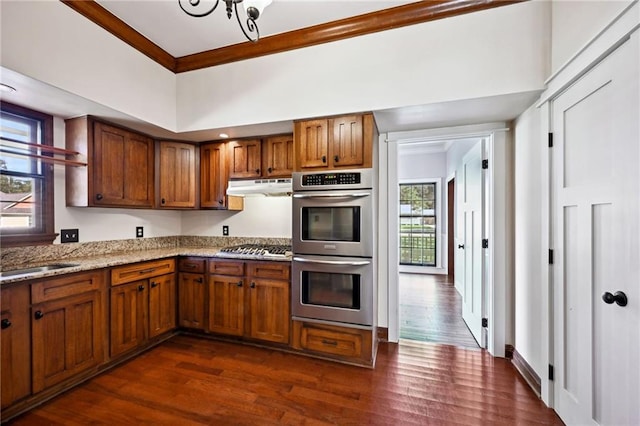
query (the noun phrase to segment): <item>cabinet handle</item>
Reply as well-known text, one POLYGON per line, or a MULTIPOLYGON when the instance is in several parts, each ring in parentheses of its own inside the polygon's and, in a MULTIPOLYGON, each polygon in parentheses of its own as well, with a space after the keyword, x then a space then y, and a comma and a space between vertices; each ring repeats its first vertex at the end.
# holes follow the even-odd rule
POLYGON ((198 266, 194 264, 184 264, 183 267, 191 269, 194 269, 198 266))
POLYGON ((203 283, 203 278, 201 277, 195 280, 195 281, 199 283, 203 283))
POLYGON ((323 154, 322 159, 322 163, 326 163, 327 161, 326 155, 325 157, 323 154))
POLYGON ((267 171, 269 172, 267 173, 272 173, 273 170, 272 167, 268 167, 267 171))
POLYGON ((163 204, 164 205, 166 201, 165 198, 162 198, 161 200, 161 204, 163 204))
POLYGON ((322 343, 326 345, 335 346, 337 346, 338 342, 334 340, 330 340, 322 339, 322 343))
POLYGON ((155 271, 155 268, 149 268, 147 269, 141 270, 137 273, 142 274, 151 273, 155 271))
POLYGON ((260 169, 258 169, 260 168, 256 169, 255 173, 256 171, 256 174, 260 174, 260 169))
POLYGON ((158 283, 154 282, 151 282, 151 288, 154 288, 158 286, 158 283))
POLYGON ((241 287, 243 286, 243 282, 242 280, 237 283, 237 287, 241 287))
POLYGON ((139 285, 138 287, 138 291, 141 292, 145 289, 144 285, 139 285))
POLYGON ((337 155, 335 156, 334 157, 334 162, 339 162, 339 156, 337 155))
POLYGON ((99 193, 97 195, 96 193, 96 198, 97 200, 101 200, 103 199, 103 195, 99 193))
POLYGON ((221 205, 223 205, 224 201, 221 199, 217 201, 219 202, 218 203, 221 205))
POLYGON ((255 282, 251 282, 250 287, 251 288, 255 288, 256 286, 255 282))
POLYGON ((43 318, 44 314, 42 311, 36 311, 34 315, 34 317, 37 321, 38 320, 42 318, 43 318))
POLYGON ((5 329, 11 326, 12 324, 10 320, 8 319, 2 319, 1 324, 1 329, 5 329))

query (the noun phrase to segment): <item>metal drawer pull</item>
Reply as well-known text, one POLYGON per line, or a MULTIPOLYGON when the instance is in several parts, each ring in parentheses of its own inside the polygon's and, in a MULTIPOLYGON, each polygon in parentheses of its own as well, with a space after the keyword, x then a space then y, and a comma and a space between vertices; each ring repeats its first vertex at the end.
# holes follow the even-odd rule
POLYGON ((322 339, 322 343, 326 345, 337 346, 338 344, 338 342, 334 340, 330 340, 322 339))
POLYGON ((296 198, 360 198, 369 196, 372 194, 367 192, 368 193, 344 193, 322 194, 294 194, 293 197, 296 198))
POLYGON ((142 274, 154 272, 156 268, 150 268, 148 269, 141 270, 137 273, 142 274))
POLYGON ((293 260, 296 261, 305 263, 326 264, 332 265, 353 266, 363 266, 368 265, 372 262, 368 261, 359 261, 355 262, 341 261, 317 260, 306 259, 298 257, 294 257, 293 260))
POLYGON ((201 277, 195 280, 195 281, 199 283, 203 283, 203 278, 201 277))

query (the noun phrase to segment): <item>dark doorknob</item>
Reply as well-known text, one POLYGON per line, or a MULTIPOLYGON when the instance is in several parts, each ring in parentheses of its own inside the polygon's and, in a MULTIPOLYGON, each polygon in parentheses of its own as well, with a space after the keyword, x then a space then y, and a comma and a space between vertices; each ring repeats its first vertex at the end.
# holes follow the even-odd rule
POLYGON ((616 293, 612 294, 609 292, 605 292, 602 296, 602 300, 607 304, 613 304, 614 302, 618 305, 622 307, 626 306, 628 302, 627 297, 625 293, 621 291, 617 291, 616 293))
POLYGON ((464 249, 464 244, 459 244, 458 247, 460 249, 464 249))

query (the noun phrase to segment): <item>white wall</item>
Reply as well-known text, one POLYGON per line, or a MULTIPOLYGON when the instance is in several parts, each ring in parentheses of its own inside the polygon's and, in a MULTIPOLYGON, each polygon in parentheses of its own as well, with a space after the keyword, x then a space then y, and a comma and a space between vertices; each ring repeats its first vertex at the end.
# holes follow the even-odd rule
POLYGON ((461 163, 464 156, 481 138, 475 137, 470 138, 456 139, 451 141, 451 145, 447 151, 446 156, 446 175, 448 179, 454 176, 458 167, 461 163))
POLYGON ((170 130, 176 130, 176 79, 175 75, 59 1, 1 1, 0 6, 1 31, 0 36, 0 61, 2 66, 142 120, 170 130))
POLYGON ((178 128, 183 131, 230 126, 380 109, 539 90, 548 74, 549 16, 550 6, 548 2, 526 2, 522 3, 316 46, 180 74, 177 78, 177 92, 178 128))
POLYGON ((563 0, 561 1, 552 1, 551 24, 551 72, 555 72, 572 57, 588 42, 607 26, 607 25, 633 1, 627 0, 563 0))

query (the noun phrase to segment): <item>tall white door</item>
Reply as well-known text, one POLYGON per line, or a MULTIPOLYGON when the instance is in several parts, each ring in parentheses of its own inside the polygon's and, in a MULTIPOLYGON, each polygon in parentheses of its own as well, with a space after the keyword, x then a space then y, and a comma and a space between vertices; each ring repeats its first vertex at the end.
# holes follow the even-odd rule
POLYGON ((483 141, 478 141, 463 158, 462 164, 456 175, 457 189, 457 240, 455 274, 456 281, 461 280, 458 285, 463 301, 463 318, 479 345, 484 346, 482 338, 483 296, 484 292, 482 250, 483 227, 483 190, 482 159, 483 141))
POLYGON ((640 147, 640 88, 638 82, 640 74, 639 38, 637 30, 635 35, 574 84, 553 102, 554 146, 552 150, 553 164, 553 238, 555 264, 553 268, 554 379, 555 409, 567 425, 640 425, 640 147), (626 294, 629 303, 623 307, 615 303, 604 303, 603 294, 626 294))

